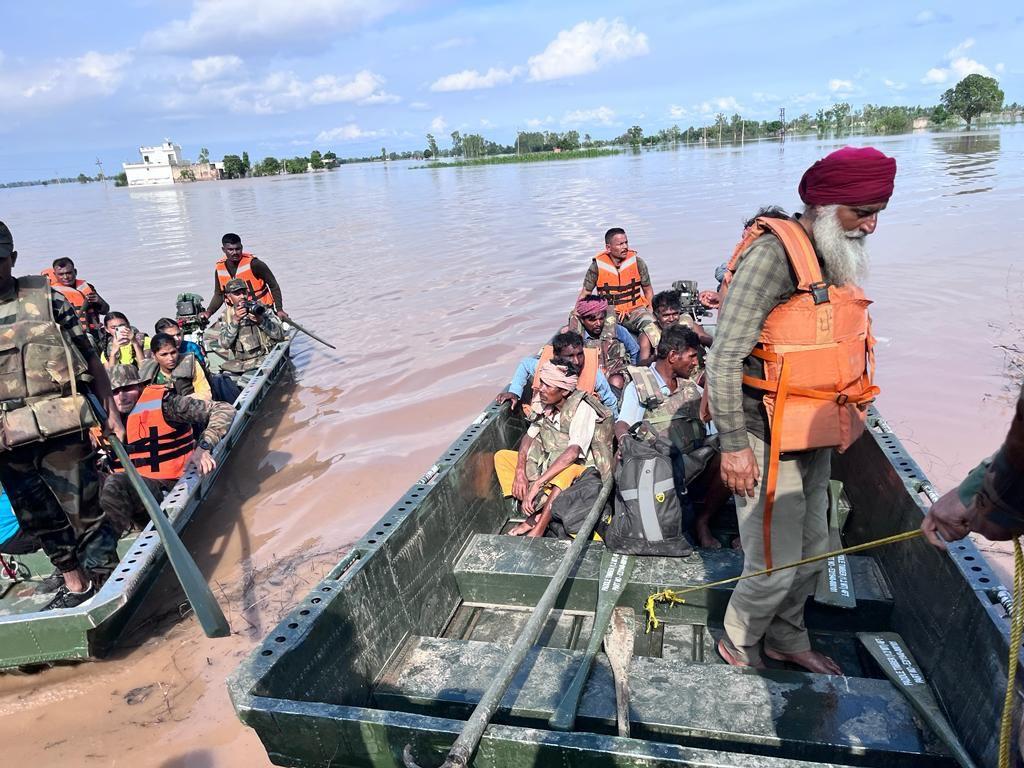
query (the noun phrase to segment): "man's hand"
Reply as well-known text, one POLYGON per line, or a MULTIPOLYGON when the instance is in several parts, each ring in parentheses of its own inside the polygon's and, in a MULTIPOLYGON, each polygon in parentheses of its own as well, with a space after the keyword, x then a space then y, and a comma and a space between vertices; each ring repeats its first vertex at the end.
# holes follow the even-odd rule
POLYGON ((102 301, 99 295, 95 293, 90 293, 85 295, 86 303, 91 304, 98 304, 102 301))
POLYGON ((517 470, 515 473, 512 488, 512 496, 521 502, 525 500, 528 487, 528 484, 525 471, 517 470))
POLYGON ((246 306, 243 304, 238 304, 233 307, 233 312, 236 322, 240 322, 248 316, 248 312, 246 306))
POLYGON ((752 498, 756 495, 755 488, 760 478, 760 472, 752 449, 748 447, 740 451, 730 452, 721 452, 721 476, 724 484, 734 495, 745 496, 752 498))
POLYGON ((207 475, 217 468, 216 462, 210 451, 198 446, 193 453, 193 458, 202 475, 207 475))
POLYGON ((522 506, 524 514, 528 517, 535 513, 535 499, 543 487, 536 481, 534 481, 527 491, 526 496, 522 501, 522 506))
POLYGON ((495 399, 495 402, 500 405, 506 403, 506 402, 511 404, 511 409, 515 409, 519 402, 519 397, 512 393, 507 391, 505 391, 498 394, 495 399))
POLYGON ((704 291, 700 291, 698 299, 703 306, 710 309, 714 309, 719 307, 721 302, 721 295, 715 291, 706 290, 704 291))
POLYGON ((107 430, 114 435, 123 443, 126 437, 125 427, 122 422, 121 416, 112 402, 106 404, 107 415, 106 422, 107 430))
POLYGON ((290 319, 289 314, 282 309, 278 309, 276 312, 278 316, 281 320, 286 321, 290 319))
POLYGON ((936 547, 942 550, 946 549, 945 541, 955 541, 964 538, 971 530, 971 516, 960 500, 958 489, 954 488, 939 498, 930 508, 921 524, 921 530, 929 541, 936 547))

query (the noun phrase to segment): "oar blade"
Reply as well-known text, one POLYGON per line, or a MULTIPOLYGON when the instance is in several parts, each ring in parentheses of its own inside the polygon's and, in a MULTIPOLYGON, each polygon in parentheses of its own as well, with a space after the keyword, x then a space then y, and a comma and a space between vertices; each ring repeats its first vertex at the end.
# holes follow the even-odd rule
POLYGON ((633 654, 635 631, 635 615, 633 609, 626 607, 616 607, 613 612, 609 626, 604 637, 604 648, 613 672, 615 684, 617 713, 618 732, 620 736, 630 737, 629 702, 630 698, 629 683, 629 667, 633 654))

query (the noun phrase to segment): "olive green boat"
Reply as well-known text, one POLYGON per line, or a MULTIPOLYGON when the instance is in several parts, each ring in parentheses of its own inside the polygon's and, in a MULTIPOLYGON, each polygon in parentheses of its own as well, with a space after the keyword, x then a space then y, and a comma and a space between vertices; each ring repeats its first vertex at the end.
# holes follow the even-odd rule
MULTIPOLYGON (((53 596, 36 590, 36 583, 52 573, 52 565, 42 552, 16 557, 18 576, 16 580, 0 579, 0 670, 56 662, 89 660, 101 656, 111 648, 159 574, 166 560, 166 553, 151 522, 140 532, 130 534, 122 539, 118 548, 121 560, 114 574, 91 600, 75 608, 40 611, 53 596)), ((214 451, 217 469, 203 478, 192 465, 166 496, 161 506, 179 534, 197 513, 230 454, 274 384, 290 364, 288 351, 295 334, 294 330, 274 348, 234 403, 237 412, 227 435, 214 451)), ((215 371, 221 359, 212 351, 208 357, 211 368, 215 371)))
MULTIPOLYGON (((659 628, 646 634, 642 617, 647 595, 738 575, 743 556, 727 547, 681 559, 639 557, 617 604, 632 608, 637 618, 629 673, 631 736, 617 736, 615 688, 607 657, 599 653, 583 693, 572 732, 555 731, 547 725, 583 656, 594 624, 603 544, 587 542, 541 632, 503 695, 470 763, 481 768, 516 766, 699 766, 789 768, 832 765, 909 766, 995 765, 1008 650, 1008 596, 971 541, 956 542, 946 556, 918 538, 830 562, 820 590, 806 612, 814 646, 838 659, 847 677, 814 674, 781 665, 762 673, 726 666, 714 652, 730 587, 697 592, 685 605, 658 606, 659 628), (941 739, 941 723, 952 724, 953 740, 941 739)), ((288 766, 439 766, 499 670, 571 542, 505 536, 511 509, 498 493, 491 454, 516 445, 526 426, 505 407, 491 406, 465 430, 424 477, 407 491, 235 672, 228 685, 239 718, 258 733, 272 762, 288 766)), ((923 472, 875 410, 867 433, 833 463, 834 534, 848 547, 915 528, 934 493, 923 472)))

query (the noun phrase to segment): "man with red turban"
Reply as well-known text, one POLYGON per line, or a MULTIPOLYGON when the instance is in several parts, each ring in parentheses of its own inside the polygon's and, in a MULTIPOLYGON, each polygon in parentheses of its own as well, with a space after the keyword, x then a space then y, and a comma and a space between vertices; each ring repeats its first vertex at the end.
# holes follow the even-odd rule
MULTIPOLYGON (((735 497, 746 574, 828 551, 827 497, 832 449, 843 450, 862 433, 867 407, 878 391, 873 385, 869 303, 860 287, 869 266, 865 243, 893 192, 896 161, 873 148, 845 147, 812 164, 798 184, 805 207, 802 213, 789 218, 776 209, 762 212, 747 228, 728 265, 715 340, 707 361, 710 410, 720 435, 722 480, 735 497)), ((823 562, 740 581, 727 609, 719 652, 729 664, 763 668, 765 656, 821 673, 842 674, 837 662, 812 648, 804 622, 804 604, 814 590, 823 562)))

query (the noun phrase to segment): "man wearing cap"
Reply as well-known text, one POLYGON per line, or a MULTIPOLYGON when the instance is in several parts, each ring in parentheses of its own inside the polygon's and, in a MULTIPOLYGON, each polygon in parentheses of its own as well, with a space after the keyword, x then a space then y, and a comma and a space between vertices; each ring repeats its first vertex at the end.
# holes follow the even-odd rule
MULTIPOLYGON (((832 449, 843 450, 863 432, 867 407, 875 395, 868 301, 859 287, 867 273, 868 259, 864 243, 893 192, 896 162, 873 148, 845 147, 818 161, 806 171, 798 188, 805 210, 792 218, 757 217, 747 229, 729 264, 715 340, 707 361, 711 414, 720 433, 722 479, 736 499, 745 573, 782 565, 828 551, 827 493, 832 449)), ((741 581, 736 585, 725 616, 720 653, 730 664, 762 668, 765 656, 821 673, 842 674, 834 660, 812 649, 804 623, 804 606, 823 564, 819 563, 741 581)))
POLYGON ((18 256, 10 229, 0 221, 0 333, 6 348, 4 377, 0 381, 0 482, 7 492, 22 530, 40 540, 43 549, 62 578, 58 591, 46 608, 71 608, 89 599, 95 591, 86 570, 99 563, 92 553, 105 550, 110 534, 99 504, 99 482, 94 453, 88 437, 88 426, 93 423, 84 393, 86 380, 91 377, 90 387, 107 409, 107 427, 121 437, 124 429, 115 409, 107 375, 75 312, 64 296, 52 289, 44 275, 15 278, 12 271, 18 256))
MULTIPOLYGON (((212 402, 175 394, 173 387, 142 380, 134 365, 115 365, 110 374, 116 408, 124 421, 126 434, 125 444, 133 464, 158 500, 171 489, 190 461, 205 475, 217 468, 211 452, 227 433, 235 413, 233 406, 224 402, 212 402)), ((119 537, 136 525, 144 526, 148 518, 145 508, 116 458, 112 462, 114 474, 107 479, 100 494, 100 503, 107 519, 119 537)))
POLYGON ((541 365, 539 372, 539 391, 535 393, 530 425, 517 450, 500 450, 494 455, 494 465, 503 496, 519 500, 527 520, 509 532, 514 535, 542 536, 550 520, 551 505, 560 492, 568 488, 591 466, 605 478, 612 472, 612 442, 613 428, 611 412, 593 395, 577 388, 580 370, 572 361, 555 358, 541 365))
POLYGON ((277 343, 285 339, 286 333, 278 316, 268 307, 261 312, 262 304, 250 304, 247 286, 240 278, 233 278, 224 285, 224 297, 228 307, 219 322, 216 335, 220 352, 229 358, 221 367, 221 373, 242 389, 249 380, 252 373, 258 369, 265 357, 277 343))

